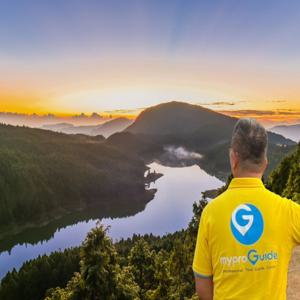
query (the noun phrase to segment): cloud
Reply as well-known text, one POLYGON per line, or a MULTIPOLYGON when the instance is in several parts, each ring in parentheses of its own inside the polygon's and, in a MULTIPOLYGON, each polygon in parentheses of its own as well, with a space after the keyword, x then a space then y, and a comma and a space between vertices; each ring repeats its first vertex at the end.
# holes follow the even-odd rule
POLYGON ((231 115, 256 116, 274 116, 283 115, 292 116, 296 116, 300 115, 300 111, 290 110, 232 110, 228 111, 225 110, 220 112, 231 115))
POLYGON ((204 106, 232 106, 236 105, 236 102, 220 101, 216 101, 214 102, 206 103, 200 102, 196 103, 196 104, 204 106))
POLYGON ((85 119, 89 117, 83 113, 80 114, 72 116, 73 119, 85 119))
POLYGON ((285 103, 288 101, 286 100, 272 100, 267 102, 278 103, 285 103))
POLYGON ((170 156, 179 160, 186 160, 197 159, 201 159, 202 157, 202 155, 196 152, 189 151, 187 150, 183 147, 179 147, 169 146, 163 148, 167 151, 170 156))
POLYGON ((102 119, 103 117, 99 114, 95 112, 93 112, 90 117, 92 119, 102 119))
POLYGON ((275 113, 274 111, 268 110, 232 110, 228 111, 222 111, 223 113, 237 115, 242 115, 246 116, 251 115, 259 115, 257 116, 266 115, 274 115, 275 113))
POLYGON ((134 114, 140 112, 140 111, 145 109, 148 107, 140 107, 142 108, 130 109, 121 109, 109 110, 103 111, 103 113, 110 114, 134 114))
POLYGON ((300 110, 297 110, 289 109, 287 110, 219 110, 219 112, 229 116, 238 118, 247 117, 255 118, 265 125, 267 128, 272 127, 276 125, 287 124, 295 124, 299 123, 300 114, 300 110))
POLYGON ((75 115, 72 116, 73 119, 78 120, 102 120, 103 118, 104 117, 99 114, 95 112, 93 112, 90 116, 83 113, 75 115))

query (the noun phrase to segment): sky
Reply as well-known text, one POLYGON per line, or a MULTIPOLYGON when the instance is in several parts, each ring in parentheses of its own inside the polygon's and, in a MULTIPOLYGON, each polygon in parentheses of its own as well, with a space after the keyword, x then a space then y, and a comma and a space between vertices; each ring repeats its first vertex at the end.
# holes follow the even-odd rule
POLYGON ((233 115, 253 115, 271 121, 287 121, 296 122, 300 117, 300 1, 238 0, 112 0, 108 1, 100 0, 0 0, 0 112, 6 112, 69 115, 83 113, 101 112, 134 115, 146 107, 171 100, 178 100, 201 105, 233 115))

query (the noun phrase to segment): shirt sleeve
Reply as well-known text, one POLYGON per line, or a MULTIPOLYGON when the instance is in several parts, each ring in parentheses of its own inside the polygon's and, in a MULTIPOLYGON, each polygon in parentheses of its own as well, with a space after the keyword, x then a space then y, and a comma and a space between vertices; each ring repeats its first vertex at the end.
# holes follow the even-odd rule
POLYGON ((205 210, 206 212, 205 208, 200 219, 198 231, 194 256, 192 268, 196 277, 207 278, 212 277, 213 273, 212 269, 211 256, 211 255, 208 242, 208 228, 206 222, 206 217, 205 210))
POLYGON ((297 203, 291 200, 286 200, 289 201, 289 208, 290 215, 289 213, 290 219, 291 229, 292 239, 295 244, 298 245, 300 244, 300 205, 297 203))

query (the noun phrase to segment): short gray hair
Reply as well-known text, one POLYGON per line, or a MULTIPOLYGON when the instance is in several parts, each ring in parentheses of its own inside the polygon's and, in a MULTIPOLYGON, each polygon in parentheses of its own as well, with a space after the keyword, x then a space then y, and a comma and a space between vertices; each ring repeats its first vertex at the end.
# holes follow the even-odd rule
POLYGON ((236 124, 234 128, 231 143, 231 147, 233 151, 237 152, 241 160, 241 163, 245 163, 249 166, 250 164, 252 168, 259 167, 264 161, 266 157, 268 142, 268 138, 266 129, 259 123, 255 119, 247 118, 241 118, 236 124))

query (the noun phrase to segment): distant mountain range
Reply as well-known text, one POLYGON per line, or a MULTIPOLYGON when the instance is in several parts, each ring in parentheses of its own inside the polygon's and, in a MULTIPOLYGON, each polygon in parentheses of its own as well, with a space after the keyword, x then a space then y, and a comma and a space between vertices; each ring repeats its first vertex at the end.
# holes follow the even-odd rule
POLYGON ((70 123, 61 123, 44 125, 40 128, 44 129, 68 134, 83 134, 93 136, 99 135, 103 135, 104 137, 108 137, 114 133, 122 131, 134 121, 124 117, 119 117, 98 125, 75 126, 70 123))
POLYGON ((270 130, 271 131, 282 135, 297 142, 299 142, 300 140, 300 124, 297 124, 293 125, 284 125, 272 127, 270 130))

